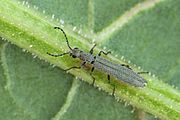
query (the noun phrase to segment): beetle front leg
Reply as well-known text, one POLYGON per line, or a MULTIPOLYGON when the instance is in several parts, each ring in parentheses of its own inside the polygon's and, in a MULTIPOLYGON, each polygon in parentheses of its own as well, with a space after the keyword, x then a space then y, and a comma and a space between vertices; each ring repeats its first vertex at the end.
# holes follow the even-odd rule
POLYGON ((96 46, 96 44, 94 44, 94 45, 89 52, 91 54, 93 54, 93 51, 96 46))
POLYGON ((80 66, 74 66, 64 70, 65 71, 67 72, 68 71, 75 68, 75 69, 79 69, 86 64, 85 60, 80 66))

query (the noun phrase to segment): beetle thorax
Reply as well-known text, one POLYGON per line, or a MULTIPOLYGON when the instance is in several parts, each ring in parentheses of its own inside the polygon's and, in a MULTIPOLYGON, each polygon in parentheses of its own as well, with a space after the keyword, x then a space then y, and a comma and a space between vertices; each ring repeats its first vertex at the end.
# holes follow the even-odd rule
POLYGON ((91 63, 94 61, 94 56, 92 54, 88 53, 86 53, 77 48, 75 48, 71 50, 70 56, 72 56, 74 58, 78 58, 82 60, 83 61, 85 61, 91 63))

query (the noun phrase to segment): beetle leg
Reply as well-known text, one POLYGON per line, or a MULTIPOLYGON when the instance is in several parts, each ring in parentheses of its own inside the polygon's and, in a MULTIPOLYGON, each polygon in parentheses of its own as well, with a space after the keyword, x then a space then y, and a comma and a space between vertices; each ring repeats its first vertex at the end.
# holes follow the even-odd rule
POLYGON ((123 64, 121 64, 121 65, 126 67, 131 70, 132 70, 129 65, 123 64))
POLYGON ((89 52, 91 54, 93 54, 93 51, 96 46, 96 44, 94 44, 94 45, 89 52))
POLYGON ((148 74, 150 72, 145 71, 143 72, 137 72, 137 74, 148 74))
POLYGON ((95 80, 95 78, 92 74, 94 70, 94 67, 92 67, 90 74, 90 75, 93 79, 92 86, 94 86, 95 80))
POLYGON ((48 55, 55 57, 63 56, 64 55, 69 54, 69 52, 64 53, 60 54, 54 54, 47 52, 48 55))
POLYGON ((98 55, 99 56, 101 56, 102 52, 104 55, 107 55, 112 52, 110 51, 106 52, 102 51, 100 51, 98 55))
POLYGON ((65 71, 67 72, 68 71, 75 68, 75 69, 79 69, 86 64, 85 60, 81 65, 82 66, 74 66, 64 70, 65 71))
POLYGON ((110 75, 108 73, 108 83, 110 83, 110 75))
POLYGON ((115 85, 113 83, 113 89, 112 96, 115 96, 115 85))
MULTIPOLYGON (((115 84, 111 84, 113 85, 113 89, 112 96, 115 96, 115 84)), ((108 73, 108 81, 110 84, 110 75, 108 73)))

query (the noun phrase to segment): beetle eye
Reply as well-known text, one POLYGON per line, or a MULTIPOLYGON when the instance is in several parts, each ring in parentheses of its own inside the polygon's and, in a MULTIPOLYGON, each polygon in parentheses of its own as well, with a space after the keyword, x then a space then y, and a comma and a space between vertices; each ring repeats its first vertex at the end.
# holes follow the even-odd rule
POLYGON ((76 58, 76 56, 74 55, 71 56, 74 58, 76 58))

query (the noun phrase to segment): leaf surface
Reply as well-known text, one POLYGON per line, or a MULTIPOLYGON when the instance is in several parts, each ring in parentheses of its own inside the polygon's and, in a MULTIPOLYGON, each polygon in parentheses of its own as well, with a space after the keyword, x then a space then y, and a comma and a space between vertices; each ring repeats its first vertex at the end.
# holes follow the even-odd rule
MULTIPOLYGON (((153 2, 140 0, 128 1, 119 1, 113 0, 112 2, 101 0, 91 0, 87 1, 83 0, 71 1, 70 0, 64 1, 50 1, 46 0, 42 1, 33 0, 28 2, 24 1, 14 3, 6 0, 2 0, 0 12, 1 28, 0 35, 18 46, 15 46, 1 41, 1 66, 0 70, 1 84, 1 94, 2 96, 0 112, 2 118, 11 119, 39 119, 37 120, 62 119, 66 120, 73 119, 108 119, 137 119, 154 118, 145 113, 145 116, 140 109, 147 111, 161 118, 170 119, 179 119, 179 107, 175 105, 180 102, 179 87, 180 84, 178 80, 180 67, 179 60, 180 56, 179 54, 180 34, 178 33, 180 26, 178 10, 179 10, 179 5, 178 1, 166 0, 162 2, 158 0, 153 2), (112 97, 103 92, 99 92, 96 88, 86 83, 76 80, 71 74, 81 78, 89 83, 93 82, 87 70, 72 70, 70 75, 61 70, 74 65, 79 65, 80 61, 76 60, 72 60, 67 56, 60 58, 53 58, 46 55, 46 52, 59 53, 69 50, 67 49, 63 34, 53 29, 54 25, 63 27, 68 36, 71 46, 77 46, 87 52, 92 46, 91 42, 94 41, 99 44, 95 52, 96 53, 104 47, 106 51, 110 50, 114 53, 108 56, 112 61, 116 61, 130 65, 136 72, 141 71, 137 66, 141 66, 145 71, 149 71, 157 76, 163 83, 155 77, 147 75, 143 75, 148 81, 148 87, 140 89, 135 88, 123 83, 113 82, 116 86, 117 96, 122 102, 118 102, 112 97), (51 67, 48 63, 38 59, 45 59, 61 68, 51 67), (31 51, 32 55, 25 50, 31 51), (133 106, 139 108, 137 111, 133 106), (175 86, 175 89, 169 86, 175 86), (24 4, 23 8, 20 4, 24 4), (129 103, 133 105, 129 107, 129 103)), ((102 89, 111 94, 113 87, 107 83, 107 76, 95 70, 96 84, 102 89)))

